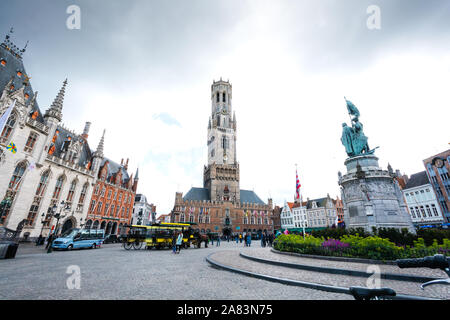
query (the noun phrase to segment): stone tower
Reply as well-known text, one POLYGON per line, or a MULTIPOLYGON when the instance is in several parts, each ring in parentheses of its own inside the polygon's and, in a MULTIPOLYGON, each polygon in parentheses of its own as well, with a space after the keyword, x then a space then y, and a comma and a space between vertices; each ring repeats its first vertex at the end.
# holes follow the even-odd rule
POLYGON ((208 125, 207 141, 208 149, 208 164, 204 169, 204 188, 208 189, 210 193, 210 199, 214 201, 229 201, 235 203, 239 203, 240 199, 239 176, 239 165, 236 158, 236 118, 232 109, 232 85, 227 81, 220 80, 214 81, 211 87, 211 114, 208 125))

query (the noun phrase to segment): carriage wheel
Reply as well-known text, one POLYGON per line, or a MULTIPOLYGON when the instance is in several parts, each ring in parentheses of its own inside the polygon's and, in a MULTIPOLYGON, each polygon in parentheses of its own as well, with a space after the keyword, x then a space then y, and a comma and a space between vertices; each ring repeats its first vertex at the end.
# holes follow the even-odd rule
POLYGON ((143 244, 143 242, 137 241, 136 240, 133 244, 134 249, 137 250, 141 249, 143 244))
POLYGON ((126 250, 130 250, 131 249, 133 245, 132 243, 127 241, 128 242, 124 242, 123 245, 126 250))

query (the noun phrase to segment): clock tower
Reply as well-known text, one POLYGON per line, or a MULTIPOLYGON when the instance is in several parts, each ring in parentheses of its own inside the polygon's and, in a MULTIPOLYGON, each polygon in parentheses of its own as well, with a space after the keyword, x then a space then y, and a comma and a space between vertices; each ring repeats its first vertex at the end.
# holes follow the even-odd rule
POLYGON ((208 189, 210 193, 210 199, 213 201, 229 201, 235 203, 239 203, 240 199, 239 178, 239 165, 236 159, 236 118, 232 108, 232 85, 227 81, 220 80, 214 81, 211 87, 211 114, 208 125, 207 141, 208 149, 208 164, 204 169, 204 188, 208 189))

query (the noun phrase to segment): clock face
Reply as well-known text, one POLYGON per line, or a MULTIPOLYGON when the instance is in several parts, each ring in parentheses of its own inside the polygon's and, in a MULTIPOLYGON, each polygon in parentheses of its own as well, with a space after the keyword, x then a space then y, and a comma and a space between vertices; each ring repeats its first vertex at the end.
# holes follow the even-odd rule
POLYGON ((444 163, 442 159, 441 158, 437 158, 434 163, 435 165, 436 166, 440 168, 442 168, 444 165, 444 163))

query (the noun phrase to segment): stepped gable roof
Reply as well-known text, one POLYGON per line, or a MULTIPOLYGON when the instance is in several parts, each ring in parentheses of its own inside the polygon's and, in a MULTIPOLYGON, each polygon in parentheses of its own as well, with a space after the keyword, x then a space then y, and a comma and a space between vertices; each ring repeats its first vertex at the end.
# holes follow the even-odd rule
MULTIPOLYGON (((186 194, 183 198, 184 201, 211 201, 209 189, 205 188, 192 187, 186 194)), ((240 190, 240 200, 241 204, 244 203, 252 203, 256 204, 265 205, 265 203, 258 197, 254 191, 246 190, 240 190)))
MULTIPOLYGON (((21 58, 15 54, 13 50, 4 42, 0 44, 0 61, 5 60, 5 64, 4 65, 0 63, 0 95, 5 88, 8 83, 12 80, 14 87, 13 92, 25 86, 24 93, 29 95, 28 101, 33 101, 34 96, 34 92, 29 81, 27 78, 28 74, 27 74, 21 58), (18 72, 20 72, 20 77, 18 73, 18 72)), ((35 100, 33 106, 30 112, 31 113, 38 111, 38 117, 36 118, 40 123, 45 123, 42 114, 36 101, 35 100)))
POLYGON ((68 137, 71 137, 71 141, 69 147, 78 141, 81 146, 80 152, 77 163, 79 166, 86 167, 86 166, 92 158, 92 153, 86 140, 79 135, 75 134, 60 126, 56 126, 59 133, 55 142, 55 150, 53 155, 60 158, 62 156, 63 152, 62 148, 64 147, 64 143, 68 140, 68 137))
POLYGON ((427 176, 426 171, 423 171, 418 173, 412 174, 410 178, 406 184, 404 189, 407 189, 420 186, 425 185, 430 183, 427 176))
POLYGON ((100 167, 103 167, 108 161, 108 175, 106 179, 107 182, 113 183, 118 172, 120 171, 122 175, 122 179, 121 184, 122 187, 125 187, 128 182, 130 178, 128 174, 128 173, 123 166, 105 157, 104 157, 101 163, 100 167))

